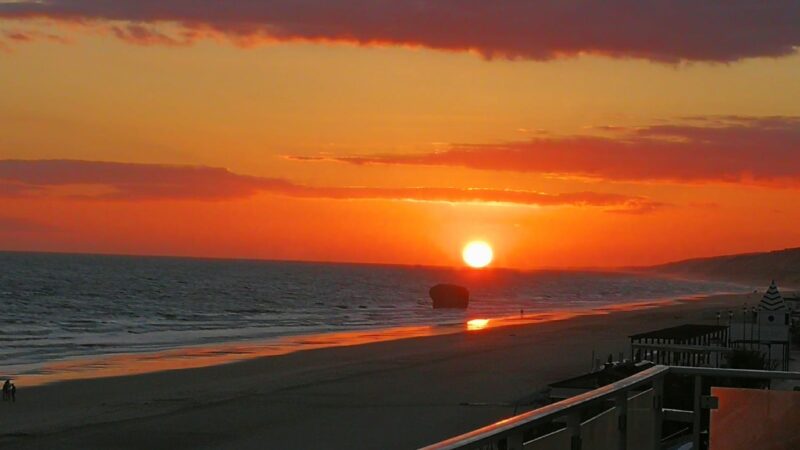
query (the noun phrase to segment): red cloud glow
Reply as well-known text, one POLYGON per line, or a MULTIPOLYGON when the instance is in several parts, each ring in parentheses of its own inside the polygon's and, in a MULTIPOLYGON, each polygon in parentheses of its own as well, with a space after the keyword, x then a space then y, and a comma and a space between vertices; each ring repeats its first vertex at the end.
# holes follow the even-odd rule
MULTIPOLYGON (((652 126, 634 130, 617 130, 610 136, 576 136, 537 138, 526 141, 472 145, 454 145, 442 152, 411 155, 385 155, 324 158, 356 164, 395 164, 441 166, 455 166, 484 170, 532 172, 620 181, 651 181, 685 183, 736 183, 783 187, 800 186, 800 118, 789 117, 757 118, 728 117, 719 119, 694 119, 685 124, 652 126)), ((308 161, 315 157, 291 158, 308 161)))
POLYGON ((425 201, 458 203, 471 202, 547 206, 588 206, 612 208, 611 212, 639 213, 650 212, 666 205, 646 198, 609 193, 583 192, 551 194, 532 191, 419 187, 390 188, 374 187, 324 187, 299 185, 282 179, 258 177, 236 174, 225 169, 199 166, 180 166, 71 160, 0 160, 0 196, 12 197, 48 195, 48 189, 70 186, 104 187, 101 193, 86 194, 83 198, 122 200, 158 200, 162 199, 219 200, 249 197, 261 192, 300 198, 351 200, 368 199, 425 201))

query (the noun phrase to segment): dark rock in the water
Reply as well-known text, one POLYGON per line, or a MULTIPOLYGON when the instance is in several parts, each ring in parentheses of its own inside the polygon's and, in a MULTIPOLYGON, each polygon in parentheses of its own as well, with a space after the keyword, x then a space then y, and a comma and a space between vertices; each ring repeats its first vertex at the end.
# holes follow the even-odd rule
POLYGON ((469 299, 469 292, 466 287, 450 284, 439 284, 429 289, 429 294, 433 302, 433 308, 458 308, 465 309, 468 307, 469 299))

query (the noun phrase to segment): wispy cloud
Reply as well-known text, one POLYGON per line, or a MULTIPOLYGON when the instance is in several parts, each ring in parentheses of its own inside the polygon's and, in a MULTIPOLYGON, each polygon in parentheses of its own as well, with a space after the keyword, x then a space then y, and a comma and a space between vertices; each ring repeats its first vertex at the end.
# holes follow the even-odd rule
MULTIPOLYGON (((11 51, 13 44, 22 44, 40 41, 46 41, 64 44, 70 43, 69 39, 59 34, 55 33, 42 32, 40 31, 14 27, 10 28, 5 28, 0 27, 0 50, 11 51)), ((0 3, 0 8, 2 8, 2 3, 0 3)))
POLYGON ((8 216, 0 215, 0 233, 37 233, 58 231, 57 227, 28 219, 8 216))
POLYGON ((793 53, 800 42, 800 3, 794 0, 740 0, 721 2, 686 0, 597 0, 575 1, 554 0, 532 1, 510 0, 239 0, 232 2, 213 0, 50 0, 6 2, 0 3, 0 18, 23 19, 43 18, 82 23, 88 26, 111 29, 121 39, 140 44, 182 44, 211 36, 220 36, 243 46, 268 41, 290 41, 294 40, 353 43, 360 45, 386 45, 417 46, 450 51, 475 51, 485 56, 545 60, 559 57, 592 54, 673 62, 683 60, 728 62, 750 57, 781 56, 793 53), (170 31, 156 30, 166 23, 170 31))
POLYGON ((180 166, 74 160, 0 160, 0 182, 18 194, 40 193, 47 188, 70 186, 91 186, 107 188, 105 192, 91 195, 93 197, 111 199, 197 199, 212 200, 251 196, 260 191, 276 190, 292 185, 285 180, 254 177, 236 174, 225 169, 201 166, 180 166))
POLYGON ((331 160, 356 164, 389 164, 443 166, 455 166, 484 170, 530 172, 616 181, 690 183, 736 183, 785 187, 800 187, 800 117, 751 118, 745 117, 704 118, 700 117, 669 125, 658 125, 634 129, 605 130, 612 134, 536 138, 528 140, 476 145, 452 145, 444 151, 420 154, 397 154, 333 157, 289 157, 302 161, 331 160))
POLYGON ((382 200, 469 203, 495 203, 538 206, 580 206, 603 207, 615 212, 651 212, 667 205, 644 197, 596 192, 546 193, 526 190, 472 189, 445 187, 390 187, 338 186, 311 186, 296 184, 285 179, 248 176, 234 173, 225 169, 200 166, 179 166, 73 160, 0 160, 0 196, 10 197, 60 195, 57 188, 72 187, 90 187, 89 193, 81 194, 80 198, 124 201, 143 200, 222 200, 249 197, 261 192, 291 197, 344 200, 382 200))

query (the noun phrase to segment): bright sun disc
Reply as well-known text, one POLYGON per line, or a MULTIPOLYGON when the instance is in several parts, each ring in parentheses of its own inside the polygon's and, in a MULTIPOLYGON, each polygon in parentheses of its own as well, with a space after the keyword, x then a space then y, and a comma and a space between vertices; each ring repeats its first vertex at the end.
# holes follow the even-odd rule
POLYGON ((462 254, 464 262, 471 267, 476 268, 480 268, 485 267, 490 264, 493 258, 493 252, 488 243, 481 241, 474 241, 467 244, 464 248, 462 254))

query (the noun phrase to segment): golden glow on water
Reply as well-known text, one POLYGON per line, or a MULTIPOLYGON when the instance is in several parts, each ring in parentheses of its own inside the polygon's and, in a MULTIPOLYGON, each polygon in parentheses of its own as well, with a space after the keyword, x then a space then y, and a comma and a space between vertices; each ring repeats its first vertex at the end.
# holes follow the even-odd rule
MULTIPOLYGON (((464 331, 464 324, 448 326, 415 326, 298 336, 289 336, 267 341, 229 343, 207 346, 189 347, 154 353, 116 355, 58 361, 46 364, 36 371, 14 376, 20 385, 33 386, 62 381, 133 375, 179 369, 199 368, 270 356, 284 355, 298 351, 357 345, 411 338, 437 336, 459 333, 464 331)), ((542 323, 566 320, 580 316, 606 315, 615 312, 648 309, 674 303, 700 300, 704 297, 675 300, 651 301, 614 305, 590 309, 559 310, 527 314, 522 318, 516 316, 475 319, 467 321, 467 331, 488 330, 504 326, 542 323)))
POLYGON ((142 374, 169 370, 198 368, 243 361, 260 357, 284 355, 298 351, 358 345, 409 338, 431 336, 454 333, 460 331, 454 327, 410 326, 392 328, 283 337, 266 341, 224 343, 217 345, 189 347, 154 353, 139 353, 83 358, 53 362, 45 365, 35 373, 16 377, 25 381, 26 386, 40 385, 58 381, 142 374))
POLYGON ((485 329, 488 325, 490 321, 489 319, 472 319, 467 322, 467 329, 470 331, 475 331, 485 329))

